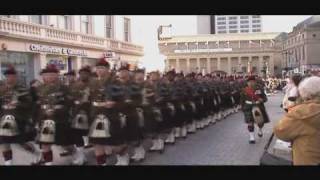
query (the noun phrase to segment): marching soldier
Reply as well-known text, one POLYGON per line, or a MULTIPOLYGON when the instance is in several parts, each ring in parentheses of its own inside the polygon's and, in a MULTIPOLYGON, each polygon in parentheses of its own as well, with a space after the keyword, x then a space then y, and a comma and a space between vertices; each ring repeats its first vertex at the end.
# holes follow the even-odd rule
POLYGON ((90 118, 92 122, 90 126, 89 133, 88 135, 90 144, 93 144, 97 163, 97 165, 107 165, 107 158, 111 156, 114 151, 117 155, 117 160, 116 165, 127 165, 129 158, 127 152, 127 147, 125 144, 125 140, 124 131, 126 124, 126 117, 121 111, 123 105, 124 95, 124 90, 115 79, 111 76, 109 63, 102 58, 96 65, 96 73, 97 77, 91 81, 90 88, 91 107, 90 112, 90 118))
POLYGON ((138 157, 140 152, 136 153, 136 151, 141 151, 142 130, 141 132, 144 122, 143 117, 143 110, 136 107, 141 106, 142 89, 132 81, 129 72, 129 66, 124 66, 119 69, 118 80, 119 85, 123 88, 125 92, 125 96, 122 100, 123 105, 120 111, 126 116, 126 121, 125 136, 126 142, 129 148, 133 147, 133 154, 132 159, 139 160, 144 157, 138 157))
POLYGON ((88 139, 87 134, 88 136, 89 125, 91 122, 89 117, 90 115, 90 83, 91 69, 88 65, 79 69, 79 78, 77 82, 71 83, 69 87, 70 91, 70 99, 72 100, 72 104, 71 108, 70 117, 73 140, 76 147, 74 154, 72 163, 75 165, 81 165, 86 162, 86 158, 84 152, 84 146, 88 144, 88 139))
POLYGON ((147 121, 149 125, 151 128, 151 133, 150 133, 152 140, 152 145, 149 150, 152 151, 159 151, 161 154, 164 150, 164 141, 160 136, 166 128, 165 124, 166 126, 165 120, 171 120, 170 117, 170 113, 166 103, 169 95, 168 90, 168 84, 164 83, 160 83, 160 73, 155 71, 150 73, 149 80, 147 81, 146 88, 146 98, 149 105, 151 105, 151 113, 150 113, 153 118, 149 121, 150 120, 147 121))
POLYGON ((68 98, 69 93, 68 88, 59 81, 59 71, 54 64, 48 64, 46 68, 41 71, 40 73, 43 79, 43 83, 37 89, 37 116, 37 120, 40 128, 38 132, 37 142, 40 143, 41 148, 42 152, 42 159, 35 165, 52 165, 53 159, 52 145, 57 145, 65 147, 72 145, 72 140, 69 134, 71 134, 71 131, 69 123, 69 112, 70 102, 68 98))
POLYGON ((256 123, 259 128, 258 134, 259 138, 263 136, 262 129, 265 123, 266 123, 270 122, 269 118, 265 109, 264 103, 268 100, 263 90, 256 83, 256 79, 254 76, 250 76, 247 80, 247 86, 242 90, 241 95, 241 103, 245 118, 245 121, 248 125, 249 137, 249 141, 250 145, 255 143, 254 128, 254 123, 256 123))
POLYGON ((184 87, 185 85, 183 79, 183 74, 173 74, 174 78, 172 82, 173 89, 172 94, 172 103, 174 104, 175 110, 174 124, 175 132, 175 137, 177 138, 181 137, 186 138, 187 132, 186 124, 185 123, 186 117, 185 110, 186 112, 185 105, 185 98, 186 96, 184 87))
POLYGON ((150 105, 147 101, 146 96, 145 80, 144 79, 145 73, 144 69, 136 69, 134 73, 132 87, 131 85, 130 91, 131 91, 130 95, 135 105, 136 110, 138 113, 139 120, 138 118, 139 132, 140 136, 138 137, 140 138, 139 142, 135 148, 134 151, 134 155, 130 158, 136 161, 142 161, 145 157, 146 152, 143 145, 142 145, 144 137, 145 137, 146 133, 150 132, 150 126, 148 122, 153 121, 151 111, 150 105))
POLYGON ((22 87, 17 84, 17 73, 13 66, 9 66, 9 67, 4 73, 6 79, 4 83, 0 85, 0 124, 0 145, 2 153, 4 160, 4 165, 13 165, 12 158, 13 157, 11 144, 27 145, 26 142, 32 141, 35 136, 35 132, 33 124, 31 110, 32 112, 32 98, 30 92, 27 88, 22 87))
POLYGON ((64 84, 64 85, 69 86, 70 86, 74 83, 76 82, 76 74, 74 70, 72 70, 64 74, 63 80, 64 84))

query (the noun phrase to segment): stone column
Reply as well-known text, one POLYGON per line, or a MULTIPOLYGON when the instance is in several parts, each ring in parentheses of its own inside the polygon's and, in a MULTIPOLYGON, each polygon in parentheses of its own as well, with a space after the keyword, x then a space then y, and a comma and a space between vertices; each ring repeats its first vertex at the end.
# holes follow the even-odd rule
POLYGON ((263 63, 263 56, 259 56, 259 64, 258 71, 259 69, 259 74, 263 75, 263 72, 262 72, 264 64, 263 63))
POLYGON ((217 60, 217 70, 221 70, 221 57, 218 57, 217 60))
POLYGON ((82 68, 82 57, 75 56, 77 57, 73 57, 72 60, 72 64, 73 70, 77 71, 80 70, 81 66, 82 68))
POLYGON ((207 73, 211 73, 211 67, 210 64, 211 66, 210 59, 211 58, 207 58, 207 73))
POLYGON ((232 71, 231 68, 231 58, 229 57, 227 57, 228 65, 228 72, 226 72, 230 75, 232 71))
POLYGON ((179 59, 176 59, 176 69, 175 67, 177 73, 178 71, 179 73, 180 69, 179 59))
POLYGON ((252 68, 252 56, 249 56, 248 63, 248 73, 250 73, 252 68))
POLYGON ((196 73, 201 73, 200 60, 199 58, 196 59, 197 65, 197 70, 198 72, 196 73))
POLYGON ((34 75, 35 79, 41 79, 40 76, 40 74, 41 70, 45 68, 47 64, 46 54, 44 53, 38 53, 40 54, 35 54, 34 57, 34 75))
POLYGON ((187 73, 190 73, 190 58, 188 58, 186 59, 187 65, 187 73))
POLYGON ((238 59, 238 63, 237 68, 238 66, 238 71, 241 72, 242 70, 242 66, 239 65, 242 65, 241 58, 241 56, 239 56, 238 59))

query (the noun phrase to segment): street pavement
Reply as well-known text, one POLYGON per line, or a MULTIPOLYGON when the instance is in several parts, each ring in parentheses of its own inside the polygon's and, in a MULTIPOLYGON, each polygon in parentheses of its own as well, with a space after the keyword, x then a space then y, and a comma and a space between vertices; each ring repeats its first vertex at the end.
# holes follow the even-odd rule
MULTIPOLYGON (((247 126, 244 122, 244 117, 241 111, 231 115, 215 124, 198 131, 194 134, 189 134, 186 139, 178 139, 174 145, 166 145, 163 155, 157 152, 147 152, 145 161, 138 163, 134 163, 131 165, 259 165, 259 160, 263 152, 265 146, 268 140, 271 135, 274 124, 280 119, 283 114, 280 104, 283 96, 280 92, 278 94, 270 96, 266 106, 271 122, 265 125, 263 137, 259 138, 256 132, 256 144, 249 144, 247 126)), ((34 156, 23 150, 17 145, 13 145, 13 161, 15 165, 29 165, 34 156)), ((60 165, 71 163, 71 157, 60 157, 61 148, 57 147, 53 147, 55 163, 53 164, 60 165)), ((95 165, 95 160, 93 150, 90 149, 85 151, 89 161, 88 165, 95 165)), ((1 155, 0 160, 0 165, 4 163, 1 155)))

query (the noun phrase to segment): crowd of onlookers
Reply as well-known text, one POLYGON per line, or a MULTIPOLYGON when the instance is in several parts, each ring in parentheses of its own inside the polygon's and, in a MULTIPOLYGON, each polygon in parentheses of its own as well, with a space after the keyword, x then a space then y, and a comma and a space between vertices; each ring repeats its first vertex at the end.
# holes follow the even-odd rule
MULTIPOLYGON (((320 77, 315 75, 311 76, 304 76, 299 74, 295 74, 285 79, 285 86, 281 88, 285 94, 283 100, 281 107, 286 111, 285 115, 281 119, 274 128, 274 132, 277 137, 283 141, 290 142, 292 146, 293 160, 293 165, 320 165, 320 77)), ((271 92, 277 85, 280 86, 278 82, 273 79, 271 82, 271 92)))

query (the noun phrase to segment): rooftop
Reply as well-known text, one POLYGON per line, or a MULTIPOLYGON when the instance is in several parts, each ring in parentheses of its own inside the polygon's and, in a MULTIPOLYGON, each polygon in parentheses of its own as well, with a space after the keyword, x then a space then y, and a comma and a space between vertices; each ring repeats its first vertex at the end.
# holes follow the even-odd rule
POLYGON ((198 35, 178 36, 173 36, 169 39, 159 40, 159 43, 165 43, 163 42, 170 43, 189 42, 197 42, 216 41, 239 41, 244 40, 242 41, 255 40, 268 40, 277 38, 281 33, 279 32, 272 32, 268 33, 251 33, 223 34, 204 34, 198 35))
POLYGON ((312 16, 301 22, 296 25, 295 28, 296 28, 300 29, 298 28, 309 27, 320 27, 320 15, 315 15, 313 16, 312 16))

